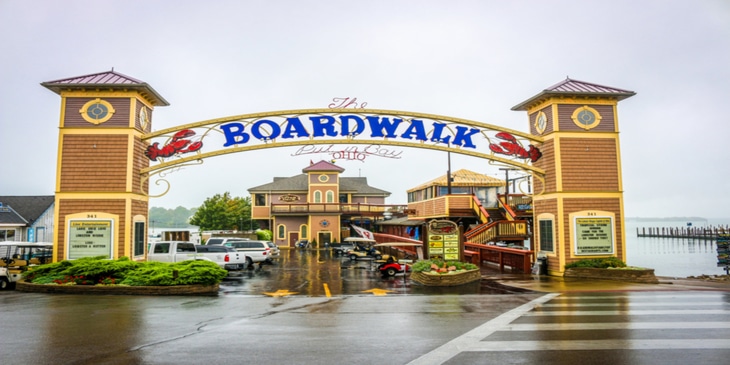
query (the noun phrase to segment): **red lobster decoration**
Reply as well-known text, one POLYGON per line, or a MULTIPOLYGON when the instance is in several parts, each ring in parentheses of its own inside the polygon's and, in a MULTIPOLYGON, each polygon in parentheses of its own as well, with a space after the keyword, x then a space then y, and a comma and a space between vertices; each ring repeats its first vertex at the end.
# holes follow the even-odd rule
POLYGON ((179 154, 198 151, 202 148, 203 144, 201 141, 192 142, 192 141, 186 138, 194 136, 196 132, 186 129, 175 133, 169 143, 160 148, 158 141, 147 147, 145 154, 151 161, 157 161, 158 157, 164 158, 179 154))
POLYGON ((511 134, 504 132, 498 132, 495 137, 506 141, 498 143, 500 144, 490 143, 489 147, 491 151, 500 154, 515 156, 522 158, 529 158, 533 163, 540 159, 542 155, 539 149, 532 145, 529 145, 529 150, 527 150, 518 144, 516 138, 511 134))

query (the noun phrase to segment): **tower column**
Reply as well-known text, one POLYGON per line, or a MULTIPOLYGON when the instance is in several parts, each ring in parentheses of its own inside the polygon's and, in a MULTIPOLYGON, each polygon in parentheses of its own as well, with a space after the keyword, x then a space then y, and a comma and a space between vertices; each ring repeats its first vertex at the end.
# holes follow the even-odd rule
POLYGON ((148 183, 141 180, 141 169, 149 167, 149 161, 144 154, 146 146, 141 137, 150 131, 152 113, 155 106, 164 106, 169 104, 144 82, 112 71, 41 83, 61 96, 57 171, 55 186, 55 214, 54 261, 106 255, 112 260, 124 256, 134 259, 145 259, 148 217, 148 183))
POLYGON ((565 264, 582 259, 613 257, 626 261, 623 193, 617 108, 618 102, 636 94, 633 92, 574 80, 566 79, 511 109, 527 111, 531 134, 542 136, 545 142, 541 148, 544 156, 534 164, 546 172, 544 181, 536 180, 533 201, 535 236, 534 249, 539 257, 547 257, 549 274, 563 276, 565 264))

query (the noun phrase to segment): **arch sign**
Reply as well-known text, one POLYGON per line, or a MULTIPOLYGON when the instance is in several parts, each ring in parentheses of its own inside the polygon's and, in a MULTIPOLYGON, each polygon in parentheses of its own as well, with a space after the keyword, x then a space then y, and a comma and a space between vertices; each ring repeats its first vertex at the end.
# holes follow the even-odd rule
POLYGON ((153 164, 141 171, 145 179, 152 175, 185 165, 202 163, 205 158, 232 153, 269 148, 331 144, 385 145, 446 151, 486 159, 491 163, 512 166, 531 173, 541 179, 545 171, 530 165, 541 158, 542 153, 536 145, 543 142, 542 138, 530 134, 470 120, 420 113, 387 110, 341 109, 311 109, 282 111, 241 115, 192 123, 147 134, 142 138, 149 143, 145 154, 153 164))

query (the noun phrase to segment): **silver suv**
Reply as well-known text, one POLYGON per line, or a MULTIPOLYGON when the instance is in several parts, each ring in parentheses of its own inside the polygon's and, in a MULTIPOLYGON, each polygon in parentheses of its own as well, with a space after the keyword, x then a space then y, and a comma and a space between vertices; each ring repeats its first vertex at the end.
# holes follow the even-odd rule
POLYGON ((260 267, 263 263, 271 263, 280 257, 280 250, 274 243, 269 241, 249 240, 227 240, 223 245, 235 248, 237 251, 245 253, 249 267, 250 267, 255 263, 259 263, 260 267))
POLYGON ((205 245, 225 245, 227 242, 232 241, 246 241, 250 240, 248 238, 234 237, 211 237, 206 241, 205 245))

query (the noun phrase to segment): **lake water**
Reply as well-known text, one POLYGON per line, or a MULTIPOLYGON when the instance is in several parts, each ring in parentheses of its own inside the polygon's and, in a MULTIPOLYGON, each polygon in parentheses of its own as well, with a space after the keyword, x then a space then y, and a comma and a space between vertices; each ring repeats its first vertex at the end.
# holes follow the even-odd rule
MULTIPOLYGON (((626 220, 627 265, 654 268, 656 276, 679 277, 698 276, 703 274, 710 275, 725 275, 724 269, 716 266, 717 260, 716 245, 714 240, 701 240, 643 237, 637 237, 637 228, 654 228, 668 227, 677 228, 686 227, 687 222, 671 221, 640 221, 626 220)), ((730 224, 730 219, 710 219, 706 221, 690 221, 693 227, 724 226, 730 224)))
MULTIPOLYGON (((683 277, 705 275, 725 275, 724 269, 716 266, 717 260, 716 245, 714 240, 701 240, 637 237, 637 228, 648 228, 667 227, 676 228, 685 227, 688 222, 670 221, 644 221, 626 220, 627 265, 633 266, 653 268, 656 276, 677 277, 683 277)), ((711 219, 704 221, 690 221, 693 227, 726 226, 730 223, 730 218, 726 219, 711 219)), ((175 229, 157 228, 154 233, 159 233, 166 230, 182 230, 179 228, 175 229)), ((194 232, 198 232, 196 228, 183 228, 194 232)))

